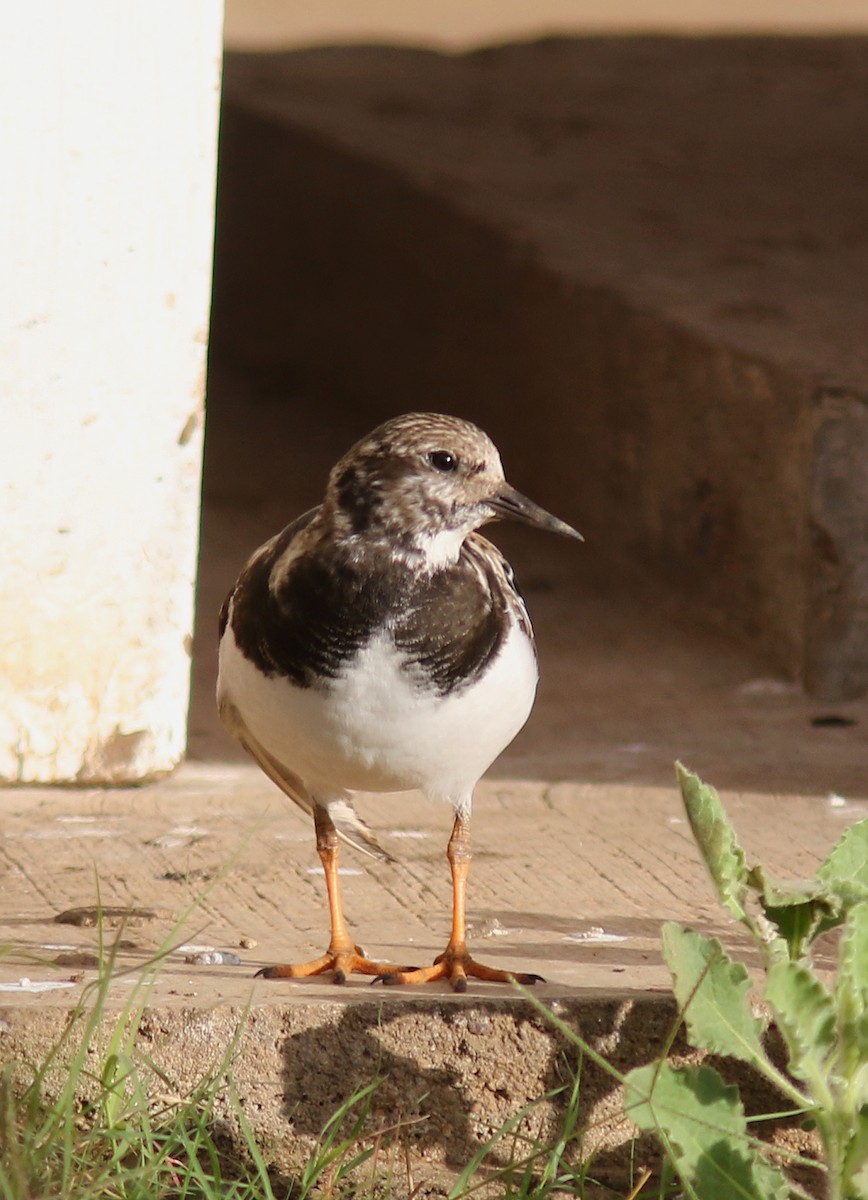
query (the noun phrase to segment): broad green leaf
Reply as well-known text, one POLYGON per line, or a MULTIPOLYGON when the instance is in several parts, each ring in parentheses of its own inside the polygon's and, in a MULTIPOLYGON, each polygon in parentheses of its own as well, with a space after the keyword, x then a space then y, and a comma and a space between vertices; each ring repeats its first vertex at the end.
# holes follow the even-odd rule
POLYGON ((625 1079, 625 1110, 640 1129, 658 1133, 685 1185, 691 1186, 699 1200, 784 1200, 790 1195, 785 1177, 777 1168, 759 1156, 747 1137, 746 1120, 737 1087, 726 1085, 717 1071, 706 1065, 678 1068, 665 1062, 634 1069, 625 1079))
POLYGON ((817 872, 817 877, 848 906, 868 899, 868 818, 848 828, 817 872))
POLYGON ((677 923, 668 922, 662 928, 663 954, 673 977, 673 990, 688 1027, 692 1044, 713 1053, 732 1056, 752 1064, 765 1057, 761 1040, 762 1022, 752 1016, 747 996, 752 984, 744 966, 731 960, 719 942, 692 931, 682 929, 677 923))
POLYGON ((735 836, 733 828, 715 789, 703 783, 696 775, 677 763, 676 770, 683 800, 692 831, 709 871, 721 902, 733 916, 742 921, 746 919, 744 900, 748 870, 744 853, 735 836))
POLYGON ((818 934, 840 923, 843 918, 839 899, 817 880, 780 881, 767 878, 763 866, 757 865, 749 870, 748 883, 756 890, 762 910, 788 945, 788 958, 799 959, 818 934))
POLYGON ((805 1081, 825 1072, 827 1061, 835 1046, 835 1027, 836 1011, 832 995, 808 967, 796 962, 780 962, 772 965, 767 975, 766 999, 774 1010, 778 1026, 789 1051, 791 1072, 805 1081))

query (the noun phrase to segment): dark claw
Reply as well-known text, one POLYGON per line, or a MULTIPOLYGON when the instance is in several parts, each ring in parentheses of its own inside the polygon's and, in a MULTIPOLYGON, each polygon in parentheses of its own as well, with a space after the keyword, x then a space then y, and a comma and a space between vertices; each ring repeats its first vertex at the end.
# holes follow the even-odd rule
POLYGON ((274 978, 276 968, 269 966, 261 969, 256 972, 253 977, 256 978, 274 978))
POLYGON ((463 993, 467 991, 467 987, 468 985, 466 977, 460 976, 453 982, 453 991, 457 993, 463 993))
POLYGON ((537 983, 545 983, 546 981, 544 977, 538 974, 528 973, 522 977, 521 981, 525 986, 530 985, 531 986, 537 983))
POLYGON ((414 966, 406 966, 398 968, 393 972, 386 972, 376 975, 371 981, 371 985, 378 983, 382 983, 385 985, 395 985, 397 982, 396 975, 400 973, 409 973, 421 969, 414 966))
POLYGON ((340 969, 336 969, 333 974, 333 983, 340 986, 346 984, 346 973, 340 969))

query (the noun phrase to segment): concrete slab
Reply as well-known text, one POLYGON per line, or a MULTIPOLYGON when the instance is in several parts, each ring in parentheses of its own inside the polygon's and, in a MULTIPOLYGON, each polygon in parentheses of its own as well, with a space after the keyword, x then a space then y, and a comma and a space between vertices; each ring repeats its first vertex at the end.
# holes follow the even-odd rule
POLYGON ((782 0, 707 2, 700 7, 685 0, 658 0, 652 11, 643 0, 619 0, 617 7, 601 5, 597 0, 538 0, 531 8, 522 0, 476 0, 470 7, 451 0, 434 0, 423 7, 405 5, 401 0, 378 0, 361 8, 351 0, 320 0, 315 9, 288 7, 279 0, 227 0, 224 37, 231 50, 285 49, 291 46, 360 42, 435 46, 453 52, 507 40, 529 40, 549 34, 676 33, 820 33, 865 31, 865 15, 846 0, 828 0, 793 6, 782 0))
MULTIPOLYGON (((0 793, 7 894, 0 936, 10 951, 0 966, 3 983, 45 970, 23 971, 29 959, 50 962, 59 955, 97 952, 94 921, 59 916, 97 903, 137 910, 124 929, 124 965, 140 964, 169 941, 235 952, 239 966, 193 967, 183 961, 189 950, 173 950, 155 987, 153 1000, 173 1005, 173 995, 197 1008, 222 1003, 282 1003, 372 994, 368 980, 353 979, 345 992, 316 981, 287 984, 249 979, 260 965, 319 952, 328 936, 322 877, 309 825, 254 767, 188 765, 172 779, 143 789, 83 792, 6 790, 0 793)), ((673 789, 501 779, 481 785, 473 820, 475 850, 470 892, 471 937, 482 955, 546 975, 548 996, 615 990, 627 996, 667 986, 657 943, 661 921, 680 919, 737 945, 739 930, 719 914, 673 789)), ((441 950, 449 930, 449 892, 445 850, 451 814, 410 794, 370 798, 363 809, 398 860, 394 865, 370 861, 348 848, 342 859, 348 919, 353 933, 380 957, 426 962, 441 950)), ((865 802, 839 806, 820 797, 731 796, 728 806, 750 852, 779 874, 806 877, 850 821, 868 813, 865 802)), ((65 992, 23 993, 15 1002, 31 1009, 70 1005, 65 992)), ((45 978, 68 976, 75 963, 64 961, 45 978)), ((508 996, 509 989, 478 986, 471 990, 508 996)), ((432 985, 421 994, 448 994, 448 988, 432 985)))

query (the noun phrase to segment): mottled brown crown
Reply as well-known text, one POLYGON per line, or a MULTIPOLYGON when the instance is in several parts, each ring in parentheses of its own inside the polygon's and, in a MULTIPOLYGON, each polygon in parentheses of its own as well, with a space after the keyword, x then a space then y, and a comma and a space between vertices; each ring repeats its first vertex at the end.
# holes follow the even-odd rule
POLYGON ((499 453, 488 435, 467 420, 441 414, 409 413, 387 421, 358 442, 337 464, 330 475, 325 507, 332 518, 359 535, 381 529, 392 537, 402 537, 417 541, 448 530, 469 532, 493 517, 487 502, 503 484, 504 476, 499 453))

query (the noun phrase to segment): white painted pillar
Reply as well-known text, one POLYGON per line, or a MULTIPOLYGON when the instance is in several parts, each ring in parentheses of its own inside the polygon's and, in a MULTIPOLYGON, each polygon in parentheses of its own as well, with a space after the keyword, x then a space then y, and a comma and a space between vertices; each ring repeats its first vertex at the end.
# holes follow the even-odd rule
POLYGON ((199 507, 206 344, 210 289, 223 0, 29 0, 6 19, 0 41, 0 479, 0 780, 114 782, 146 779, 176 766, 185 748, 199 507))

